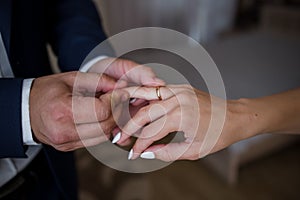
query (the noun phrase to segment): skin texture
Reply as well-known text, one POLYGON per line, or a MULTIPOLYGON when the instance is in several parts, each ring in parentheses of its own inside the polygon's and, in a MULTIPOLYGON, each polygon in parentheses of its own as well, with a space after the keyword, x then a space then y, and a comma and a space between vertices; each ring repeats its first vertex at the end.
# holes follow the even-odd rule
POLYGON ((107 140, 111 137, 111 132, 116 128, 116 124, 115 120, 119 118, 125 102, 127 102, 129 96, 127 92, 118 89, 132 83, 139 85, 164 85, 163 81, 157 78, 151 69, 144 66, 140 66, 135 62, 119 59, 107 58, 96 63, 90 70, 93 73, 70 72, 41 77, 34 80, 30 94, 30 120, 34 138, 38 142, 48 144, 61 151, 71 151, 86 146, 90 146, 98 144, 107 140), (112 110, 114 110, 114 115, 112 115, 112 110))
POLYGON ((215 97, 191 87, 187 85, 167 85, 169 86, 160 88, 163 100, 158 102, 155 88, 138 88, 134 87, 126 88, 131 97, 147 99, 150 103, 138 111, 135 115, 122 129, 122 134, 118 144, 124 145, 133 134, 138 134, 138 138, 133 146, 133 154, 132 159, 138 158, 142 152, 152 152, 156 158, 165 161, 171 161, 184 159, 191 160, 195 160, 222 149, 236 142, 259 134, 268 133, 300 133, 300 88, 283 93, 255 99, 225 100, 215 97), (165 137, 170 133, 176 131, 183 131, 185 141, 159 144, 152 144, 165 137), (215 121, 211 129, 208 128, 213 119, 215 121), (214 104, 214 112, 211 108, 212 103, 214 104))

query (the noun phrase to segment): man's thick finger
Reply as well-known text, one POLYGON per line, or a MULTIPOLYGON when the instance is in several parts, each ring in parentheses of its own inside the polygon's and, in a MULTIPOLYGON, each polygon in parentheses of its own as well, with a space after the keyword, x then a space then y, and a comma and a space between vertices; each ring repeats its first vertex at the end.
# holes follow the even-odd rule
POLYGON ((97 98, 93 97, 73 97, 72 103, 74 123, 76 124, 87 123, 93 123, 101 121, 103 121, 109 118, 111 114, 111 109, 110 102, 104 102, 97 98))
POLYGON ((165 84, 165 82, 157 77, 156 75, 150 67, 147 67, 143 65, 138 65, 133 67, 131 66, 125 67, 125 73, 122 78, 122 80, 124 76, 126 81, 127 80, 129 82, 135 83, 139 85, 152 86, 164 86, 165 84))
POLYGON ((89 73, 84 73, 78 72, 75 80, 74 87, 74 91, 82 93, 80 92, 95 94, 99 92, 106 92, 110 91, 114 89, 116 85, 116 80, 113 78, 105 74, 89 73))
POLYGON ((158 78, 151 68, 143 65, 140 65, 132 61, 124 59, 107 58, 107 59, 102 60, 98 65, 100 64, 104 66, 108 66, 104 72, 116 79, 122 79, 128 82, 137 83, 135 84, 141 85, 158 86, 165 85, 164 81, 158 78))
POLYGON ((113 110, 121 103, 129 97, 127 93, 123 91, 119 90, 120 91, 116 90, 115 92, 111 93, 107 93, 102 95, 98 98, 94 97, 78 96, 73 96, 72 102, 73 114, 74 120, 76 124, 87 123, 92 123, 104 121, 109 118, 112 114, 112 110, 113 110))

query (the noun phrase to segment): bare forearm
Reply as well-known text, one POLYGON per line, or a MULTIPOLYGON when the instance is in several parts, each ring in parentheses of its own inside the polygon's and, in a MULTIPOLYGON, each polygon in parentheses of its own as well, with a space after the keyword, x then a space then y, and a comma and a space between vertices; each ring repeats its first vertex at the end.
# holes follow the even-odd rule
POLYGON ((252 134, 255 135, 265 133, 288 133, 286 134, 294 133, 300 134, 300 88, 298 88, 293 90, 273 95, 255 99, 245 99, 243 100, 249 112, 249 116, 251 119, 251 124, 252 134))

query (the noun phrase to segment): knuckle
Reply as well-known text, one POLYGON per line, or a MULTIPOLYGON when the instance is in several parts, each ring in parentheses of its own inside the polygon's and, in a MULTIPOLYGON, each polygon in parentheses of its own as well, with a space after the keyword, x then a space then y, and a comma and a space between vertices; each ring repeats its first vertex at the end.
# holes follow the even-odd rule
POLYGON ((61 133, 62 132, 56 131, 52 131, 54 132, 50 133, 49 138, 48 138, 52 144, 57 145, 63 144, 65 142, 65 138, 64 137, 61 133))
POLYGON ((154 142, 152 139, 148 139, 138 138, 135 143, 134 146, 134 152, 137 153, 141 153, 149 146, 154 142))
POLYGON ((111 103, 112 103, 110 99, 102 98, 94 101, 95 105, 93 106, 95 106, 94 111, 97 117, 100 121, 103 120, 107 119, 111 116, 112 112, 111 107, 112 106, 111 103))
POLYGON ((194 90, 194 89, 191 85, 187 84, 185 84, 184 83, 183 88, 185 88, 185 91, 193 92, 194 90))
MULTIPOLYGON (((67 74, 69 79, 73 82, 74 82, 74 79, 75 81, 78 76, 78 72, 74 71, 72 72, 71 72, 67 74)), ((81 72, 80 71, 80 73, 81 73, 81 72)))
POLYGON ((142 107, 137 114, 138 115, 143 116, 148 113, 149 108, 148 107, 147 105, 146 107, 142 107))
POLYGON ((82 72, 78 72, 74 71, 73 72, 69 72, 65 73, 62 75, 62 79, 67 81, 71 83, 74 83, 76 79, 77 77, 78 79, 78 74, 80 77, 81 73, 82 72))
POLYGON ((131 67, 129 68, 134 68, 138 67, 143 69, 143 71, 145 71, 147 73, 153 73, 153 70, 149 67, 135 62, 130 60, 124 59, 120 59, 120 60, 122 63, 122 65, 124 69, 128 68, 129 65, 131 67))
POLYGON ((106 105, 105 107, 100 107, 102 108, 98 109, 97 114, 96 112, 99 121, 102 121, 107 119, 110 118, 111 114, 112 114, 111 109, 107 109, 106 105))
POLYGON ((189 158, 189 160, 195 161, 195 160, 199 159, 198 155, 194 154, 192 154, 189 158))
POLYGON ((188 84, 183 84, 182 87, 187 89, 192 87, 188 84))
POLYGON ((75 148, 68 145, 58 145, 53 147, 55 148, 55 149, 59 151, 66 152, 74 150, 75 148))
POLYGON ((148 114, 148 107, 144 107, 142 108, 141 108, 139 112, 136 114, 134 118, 132 118, 134 121, 138 126, 142 126, 148 123, 149 123, 150 119, 149 121, 148 114))
POLYGON ((69 131, 58 131, 56 130, 51 133, 50 134, 49 138, 48 138, 52 144, 56 145, 60 145, 64 144, 73 140, 75 136, 75 134, 68 130, 69 131))
POLYGON ((115 83, 116 81, 108 75, 103 73, 101 74, 97 74, 98 76, 98 81, 99 83, 103 83, 107 85, 110 85, 115 83))
POLYGON ((54 148, 59 151, 66 152, 67 151, 66 147, 58 145, 53 145, 54 148))
MULTIPOLYGON (((70 120, 70 117, 71 119, 73 115, 72 114, 71 106, 68 105, 68 104, 61 101, 57 102, 52 105, 51 104, 49 108, 50 110, 50 117, 53 121, 58 122, 64 122, 68 120, 70 120)), ((45 114, 47 114, 46 112, 45 114)))
POLYGON ((148 113, 148 109, 147 107, 143 107, 131 118, 123 129, 123 131, 127 132, 128 133, 133 133, 144 126, 148 123, 149 123, 149 119, 147 113, 148 113))
POLYGON ((138 137, 139 139, 137 140, 144 140, 145 141, 146 140, 150 142, 150 140, 153 138, 147 133, 149 133, 148 128, 149 127, 147 127, 143 128, 143 129, 138 137))
POLYGON ((186 94, 186 92, 184 91, 182 91, 180 92, 176 95, 178 99, 184 99, 186 94))
POLYGON ((106 141, 110 138, 111 134, 111 132, 115 126, 116 125, 113 125, 105 123, 106 124, 101 124, 100 127, 99 134, 99 138, 101 138, 106 141))
POLYGON ((135 121, 138 127, 141 128, 147 124, 148 122, 149 124, 149 120, 147 118, 143 117, 140 117, 135 120, 135 121))
POLYGON ((100 82, 104 82, 112 80, 111 79, 107 74, 103 73, 99 73, 98 75, 97 73, 100 82))
POLYGON ((154 74, 153 70, 152 69, 152 68, 145 66, 143 66, 146 73, 149 74, 154 74))
POLYGON ((141 87, 137 89, 137 92, 140 93, 141 96, 149 96, 149 93, 150 95, 152 91, 153 93, 153 88, 145 87, 141 87))
POLYGON ((176 96, 177 100, 179 103, 180 104, 188 104, 191 98, 190 93, 189 91, 183 91, 179 92, 176 96))

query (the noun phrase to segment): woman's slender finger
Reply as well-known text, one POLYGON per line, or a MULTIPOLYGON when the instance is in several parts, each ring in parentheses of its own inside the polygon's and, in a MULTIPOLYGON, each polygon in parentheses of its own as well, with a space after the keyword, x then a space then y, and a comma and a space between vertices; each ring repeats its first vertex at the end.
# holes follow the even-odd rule
POLYGON ((177 160, 187 159, 191 160, 193 159, 189 158, 189 154, 187 154, 189 147, 192 144, 185 142, 182 142, 178 143, 174 143, 164 144, 154 145, 145 150, 140 156, 141 158, 148 159, 156 159, 161 160, 167 162, 171 162, 177 160))
POLYGON ((122 129, 122 135, 118 143, 121 143, 131 136, 139 130, 148 124, 166 115, 175 108, 177 107, 177 101, 175 97, 164 101, 160 101, 154 102, 140 109, 127 123, 122 129))
POLYGON ((152 123, 145 127, 136 141, 132 149, 133 149, 134 155, 136 156, 132 158, 134 159, 137 157, 151 145, 155 142, 161 140, 172 132, 177 131, 180 125, 177 123, 173 123, 177 121, 176 119, 176 115, 170 113, 170 115, 166 115, 152 123))
POLYGON ((173 89, 169 87, 139 87, 133 86, 135 87, 130 87, 122 89, 128 92, 131 98, 135 98, 147 100, 159 100, 158 94, 160 94, 160 95, 162 99, 163 100, 167 99, 175 95, 176 94, 174 90, 173 92, 173 89))
POLYGON ((127 91, 129 94, 131 98, 136 98, 148 100, 160 100, 159 97, 160 95, 162 100, 168 99, 172 97, 172 96, 176 96, 178 93, 186 91, 193 91, 193 90, 192 86, 188 85, 165 85, 167 86, 149 87, 138 87, 138 86, 123 88, 123 90, 127 91))

